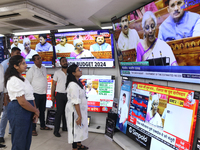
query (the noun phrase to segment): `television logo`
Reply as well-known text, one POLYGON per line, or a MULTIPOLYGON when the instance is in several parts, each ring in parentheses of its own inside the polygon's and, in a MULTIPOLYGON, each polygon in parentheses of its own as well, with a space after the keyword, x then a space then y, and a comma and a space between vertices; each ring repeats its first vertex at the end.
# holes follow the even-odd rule
POLYGON ((185 9, 189 7, 191 8, 199 6, 198 4, 200 3, 200 0, 184 0, 184 5, 180 8, 185 9))
POLYGON ((140 139, 145 142, 147 142, 147 137, 144 135, 142 135, 139 133, 134 129, 131 128, 133 127, 129 127, 129 133, 133 134, 134 135, 139 139, 140 139))

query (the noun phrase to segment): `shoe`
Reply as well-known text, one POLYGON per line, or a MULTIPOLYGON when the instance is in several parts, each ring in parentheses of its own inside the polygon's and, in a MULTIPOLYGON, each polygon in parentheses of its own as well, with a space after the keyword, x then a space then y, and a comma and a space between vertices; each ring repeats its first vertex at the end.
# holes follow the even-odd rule
POLYGON ((54 132, 54 135, 57 137, 61 137, 60 133, 58 132, 54 132))
POLYGON ((32 132, 32 136, 37 136, 38 135, 36 131, 37 130, 33 130, 32 132))
POLYGON ((4 137, 0 137, 0 143, 5 143, 4 137))
POLYGON ((0 144, 0 149, 2 149, 6 148, 6 145, 0 144))
POLYGON ((63 128, 62 131, 67 131, 67 128, 63 128))

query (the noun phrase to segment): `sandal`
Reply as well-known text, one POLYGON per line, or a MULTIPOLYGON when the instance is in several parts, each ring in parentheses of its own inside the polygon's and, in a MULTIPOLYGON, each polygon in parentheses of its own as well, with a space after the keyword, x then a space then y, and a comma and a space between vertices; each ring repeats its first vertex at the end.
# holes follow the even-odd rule
POLYGON ((90 148, 88 147, 87 147, 81 144, 80 147, 78 144, 77 146, 78 150, 86 150, 90 148))
POLYGON ((37 130, 33 130, 32 132, 32 136, 37 136, 38 135, 36 131, 37 130))
POLYGON ((41 127, 40 130, 52 130, 52 128, 47 127, 46 125, 45 127, 41 127))

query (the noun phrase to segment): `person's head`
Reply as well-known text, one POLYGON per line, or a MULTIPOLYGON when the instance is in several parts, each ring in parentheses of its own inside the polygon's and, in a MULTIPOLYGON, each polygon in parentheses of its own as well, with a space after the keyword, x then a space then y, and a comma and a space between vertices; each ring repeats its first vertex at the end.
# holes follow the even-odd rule
POLYGON ((91 89, 92 87, 92 81, 88 81, 87 84, 88 89, 91 89))
POLYGON ((30 50, 31 40, 30 42, 29 38, 24 38, 23 41, 24 49, 29 52, 30 50))
POLYGON ((159 98, 158 94, 154 93, 154 95, 152 97, 152 108, 151 108, 153 115, 157 112, 159 103, 159 98))
POLYGON ((127 103, 126 102, 126 94, 124 92, 123 96, 122 101, 123 99, 123 104, 127 103))
POLYGON ((122 31, 126 36, 128 34, 129 26, 128 16, 126 15, 122 17, 121 20, 121 25, 122 31))
POLYGON ((75 48, 75 49, 80 50, 84 49, 83 48, 83 44, 82 40, 78 39, 75 39, 73 42, 73 44, 75 48))
POLYGON ((13 38, 13 42, 15 46, 17 46, 19 42, 18 36, 14 36, 13 38))
POLYGON ((94 40, 100 45, 101 45, 105 43, 105 39, 104 36, 100 35, 97 35, 96 39, 94 40))
POLYGON ((155 41, 156 37, 155 37, 157 22, 157 20, 153 12, 149 11, 148 11, 143 15, 142 22, 142 26, 144 33, 144 35, 147 41, 151 43, 155 41))
POLYGON ((184 4, 184 0, 167 0, 168 7, 168 11, 171 17, 176 21, 177 21, 182 17, 184 13, 184 9, 182 7, 184 4))
POLYGON ((17 47, 13 47, 11 50, 11 57, 17 55, 21 55, 21 50, 17 47))
POLYGON ((38 55, 40 54, 36 54, 32 56, 32 61, 33 61, 35 65, 40 67, 42 64, 42 58, 38 55))
POLYGON ((61 39, 60 43, 63 47, 67 42, 67 40, 65 36, 63 36, 59 39, 61 39))
POLYGON ((83 85, 82 84, 78 79, 82 76, 82 72, 80 68, 77 66, 79 65, 73 64, 69 66, 67 70, 68 75, 67 76, 67 80, 66 87, 68 87, 68 85, 70 82, 74 82, 77 83, 83 90, 83 85))
POLYGON ((26 71, 27 65, 24 58, 20 55, 14 55, 16 56, 12 56, 9 61, 9 65, 5 73, 5 86, 6 88, 7 81, 8 81, 10 77, 15 76, 22 80, 23 82, 24 80, 25 79, 20 76, 21 73, 26 71))
POLYGON ((68 68, 68 62, 66 58, 67 57, 61 57, 59 61, 60 61, 60 63, 61 67, 65 69, 68 68))
POLYGON ((47 36, 46 34, 40 34, 39 37, 41 46, 42 44, 43 46, 46 42, 47 36))
POLYGON ((192 92, 187 95, 187 98, 191 104, 192 100, 193 102, 193 93, 192 92))

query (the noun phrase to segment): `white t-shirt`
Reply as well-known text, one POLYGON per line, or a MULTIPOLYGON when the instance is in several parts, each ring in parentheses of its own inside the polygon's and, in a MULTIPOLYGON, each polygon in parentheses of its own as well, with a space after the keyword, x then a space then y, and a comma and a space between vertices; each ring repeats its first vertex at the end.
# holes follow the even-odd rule
POLYGON ((4 86, 4 69, 2 65, 0 63, 0 93, 3 92, 4 86))
POLYGON ((34 91, 34 93, 41 94, 46 94, 47 88, 47 76, 46 69, 42 64, 41 68, 39 68, 34 64, 28 71, 26 74, 26 77, 27 79, 33 87, 34 91))
POLYGON ((87 90, 86 93, 88 95, 97 95, 97 93, 95 89, 91 88, 91 90, 87 90))
POLYGON ((16 97, 19 97, 25 95, 25 99, 28 100, 34 100, 33 89, 31 85, 27 79, 25 78, 24 82, 20 79, 15 76, 11 76, 7 83, 6 89, 7 87, 8 94, 11 101, 14 100, 16 100, 16 97))
POLYGON ((121 113, 119 123, 123 123, 124 121, 128 116, 128 107, 126 103, 122 105, 121 109, 121 113))
POLYGON ((66 52, 70 53, 75 50, 74 46, 71 44, 66 43, 65 46, 63 46, 60 44, 59 44, 55 46, 56 52, 57 53, 68 53, 66 52))
POLYGON ((57 82, 56 88, 56 92, 62 93, 66 93, 66 87, 67 75, 61 70, 63 69, 60 69, 58 70, 54 73, 53 80, 57 82))

